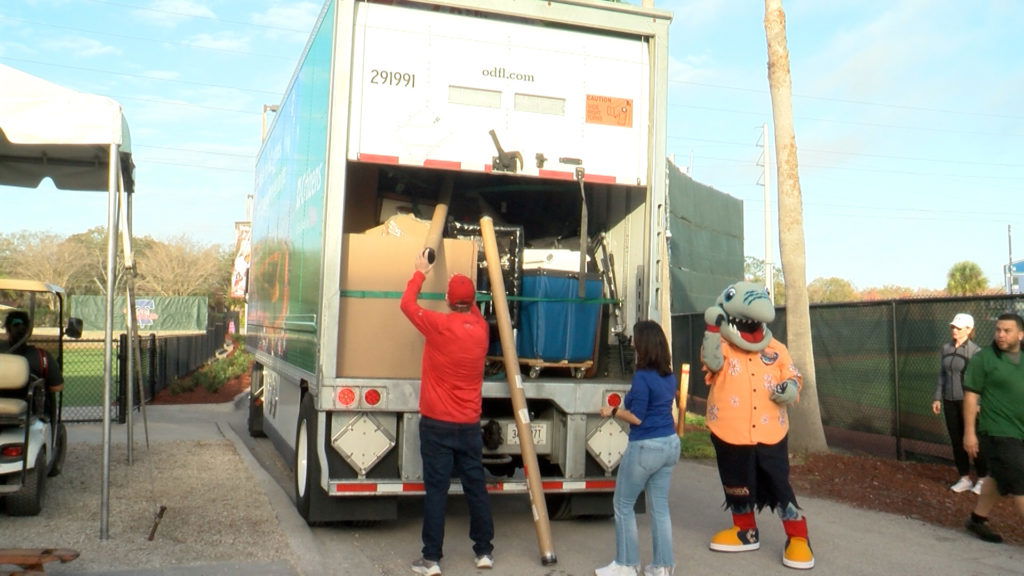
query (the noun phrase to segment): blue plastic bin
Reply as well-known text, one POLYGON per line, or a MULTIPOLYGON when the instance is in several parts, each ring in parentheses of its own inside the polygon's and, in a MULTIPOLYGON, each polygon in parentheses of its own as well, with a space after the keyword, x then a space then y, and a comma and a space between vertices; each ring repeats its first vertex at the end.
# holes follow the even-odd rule
MULTIPOLYGON (((518 356, 523 359, 538 359, 544 362, 581 362, 593 359, 601 309, 600 302, 578 302, 578 274, 536 270, 523 273, 522 296, 528 298, 541 298, 541 302, 524 300, 521 305, 517 350, 518 356)), ((599 277, 586 278, 586 300, 600 300, 603 295, 603 284, 599 277)))

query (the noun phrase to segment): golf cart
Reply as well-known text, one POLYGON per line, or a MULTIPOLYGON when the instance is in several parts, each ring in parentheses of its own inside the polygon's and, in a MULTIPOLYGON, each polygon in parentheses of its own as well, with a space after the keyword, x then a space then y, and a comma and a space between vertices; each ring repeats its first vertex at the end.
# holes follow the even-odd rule
POLYGON ((63 341, 65 337, 77 338, 81 336, 82 324, 81 319, 71 318, 64 325, 65 299, 63 288, 36 281, 0 279, 0 319, 6 332, 0 339, 0 497, 8 514, 14 516, 38 515, 42 509, 47 477, 57 476, 61 472, 67 448, 67 431, 62 421, 63 341), (50 382, 51 390, 47 390, 46 382, 50 382))

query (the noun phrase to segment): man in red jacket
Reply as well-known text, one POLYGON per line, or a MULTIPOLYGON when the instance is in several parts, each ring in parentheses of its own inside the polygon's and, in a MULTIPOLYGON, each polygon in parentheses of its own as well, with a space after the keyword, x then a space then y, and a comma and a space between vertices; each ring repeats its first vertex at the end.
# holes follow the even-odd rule
POLYGON ((482 462, 482 437, 480 425, 483 375, 489 340, 489 327, 475 304, 475 286, 469 278, 460 274, 452 275, 445 297, 451 312, 445 313, 424 309, 416 302, 424 281, 432 266, 424 252, 416 257, 414 273, 401 298, 401 310, 425 337, 420 395, 420 449, 425 489, 422 557, 412 563, 412 571, 427 576, 440 576, 447 498, 453 472, 459 476, 470 512, 470 531, 477 569, 493 567, 493 522, 482 462))

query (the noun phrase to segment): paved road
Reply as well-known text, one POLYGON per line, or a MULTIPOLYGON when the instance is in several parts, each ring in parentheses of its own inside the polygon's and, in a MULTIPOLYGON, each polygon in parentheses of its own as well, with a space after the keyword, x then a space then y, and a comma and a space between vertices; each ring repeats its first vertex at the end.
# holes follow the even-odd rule
MULTIPOLYGON (((418 555, 420 511, 417 501, 401 505, 399 520, 367 528, 339 526, 308 528, 292 506, 288 468, 265 439, 250 439, 245 433, 245 412, 229 404, 212 407, 163 408, 149 411, 150 437, 201 439, 206 433, 229 438, 253 473, 255 486, 242 486, 238 489, 265 491, 291 547, 292 557, 270 564, 213 564, 146 571, 90 572, 89 576, 139 575, 146 576, 183 576, 245 574, 260 576, 288 576, 332 574, 378 576, 409 575, 408 563, 418 555)), ((907 518, 853 508, 825 500, 803 497, 818 565, 810 574, 842 576, 913 575, 1024 575, 1024 547, 983 543, 960 531, 935 527, 907 518)), ((761 550, 738 554, 713 553, 707 549, 707 538, 729 520, 721 508, 721 489, 713 466, 684 460, 673 477, 672 508, 677 574, 698 575, 727 574, 792 575, 796 572, 781 565, 780 557, 785 538, 778 519, 768 514, 759 515, 763 542, 761 550)), ((559 563, 546 568, 540 564, 536 535, 525 496, 493 498, 496 520, 496 565, 490 576, 534 574, 546 576, 589 576, 594 568, 610 561, 615 551, 612 521, 553 522, 552 536, 559 563)), ((449 515, 444 573, 449 576, 488 574, 473 567, 468 537, 468 517, 462 498, 452 498, 449 515)), ((641 518, 642 553, 650 555, 645 514, 641 518)))

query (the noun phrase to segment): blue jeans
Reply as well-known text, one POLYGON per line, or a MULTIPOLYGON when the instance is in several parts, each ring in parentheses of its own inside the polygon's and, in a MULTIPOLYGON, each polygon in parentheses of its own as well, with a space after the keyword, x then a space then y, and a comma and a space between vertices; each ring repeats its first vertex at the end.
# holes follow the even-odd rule
POLYGON ((640 493, 645 492, 647 509, 650 514, 653 548, 652 566, 662 566, 670 568, 675 565, 672 547, 672 530, 668 499, 672 472, 680 456, 680 440, 675 434, 668 436, 629 442, 618 469, 613 501, 616 537, 616 563, 635 567, 640 565, 637 522, 634 507, 640 493))
POLYGON ((452 423, 421 417, 420 424, 420 449, 425 487, 424 514, 422 533, 422 555, 425 559, 439 561, 443 555, 443 547, 447 498, 453 473, 457 474, 460 479, 470 512, 470 527, 469 534, 475 555, 492 554, 494 530, 489 498, 486 488, 484 468, 481 461, 483 445, 480 423, 466 424, 452 423))

